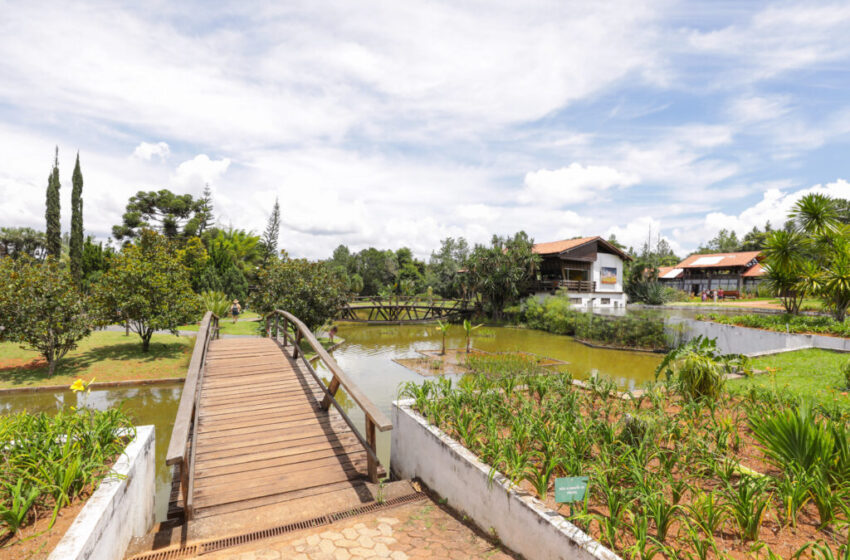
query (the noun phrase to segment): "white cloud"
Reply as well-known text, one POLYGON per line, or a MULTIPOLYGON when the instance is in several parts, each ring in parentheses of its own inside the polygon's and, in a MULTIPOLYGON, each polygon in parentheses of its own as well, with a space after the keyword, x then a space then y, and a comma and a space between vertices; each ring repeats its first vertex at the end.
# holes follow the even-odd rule
POLYGON ((784 192, 777 189, 770 189, 764 192, 762 200, 736 215, 730 215, 719 212, 709 213, 705 218, 705 228, 715 232, 723 228, 734 230, 740 235, 747 232, 755 226, 762 228, 768 220, 775 227, 782 227, 795 203, 805 195, 814 193, 827 195, 836 198, 850 198, 850 183, 843 179, 839 179, 834 182, 823 185, 818 184, 811 187, 790 192, 784 192))
POLYGON ((223 158, 219 160, 212 160, 205 154, 199 154, 192 159, 183 162, 177 167, 176 172, 172 179, 175 184, 195 192, 200 192, 206 184, 211 184, 216 182, 227 170, 231 162, 229 158, 223 158))
POLYGON ((604 235, 607 239, 612 234, 616 236, 618 242, 625 246, 634 248, 636 251, 640 251, 644 244, 648 242, 654 247, 657 242, 662 238, 667 240, 669 245, 676 255, 682 256, 684 252, 683 248, 676 239, 661 234, 662 225, 660 221, 650 216, 641 216, 630 221, 623 226, 613 226, 607 229, 604 235))
POLYGON ((575 163, 555 170, 543 169, 527 173, 524 180, 523 188, 518 197, 519 202, 561 205, 584 202, 600 196, 602 192, 613 187, 627 187, 637 184, 640 180, 637 175, 621 172, 611 167, 591 165, 585 166, 575 163))
POLYGON ((850 19, 850 4, 843 2, 818 4, 806 3, 771 5, 756 13, 747 21, 708 31, 694 31, 689 34, 688 40, 691 47, 698 52, 729 57, 734 59, 736 63, 728 74, 733 74, 736 80, 717 80, 727 86, 740 81, 748 82, 772 77, 780 73, 846 58, 850 52, 850 44, 846 40, 846 29, 850 19))
POLYGON ((731 118, 740 123, 752 123, 773 120, 783 116, 790 110, 788 96, 783 95, 775 96, 761 96, 755 95, 735 98, 730 104, 728 111, 731 118))
POLYGON ((150 143, 146 142, 142 142, 134 149, 133 156, 137 158, 148 161, 154 157, 158 157, 162 161, 168 158, 170 151, 168 144, 165 142, 150 143))

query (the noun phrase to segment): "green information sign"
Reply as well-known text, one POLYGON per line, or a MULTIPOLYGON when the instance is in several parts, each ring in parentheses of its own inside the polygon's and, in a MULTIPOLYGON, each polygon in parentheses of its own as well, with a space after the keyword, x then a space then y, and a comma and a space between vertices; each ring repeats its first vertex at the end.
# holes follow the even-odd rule
POLYGON ((588 476, 582 476, 580 477, 575 477, 557 478, 555 482, 555 499, 557 503, 570 503, 583 500, 584 498, 588 483, 588 476))

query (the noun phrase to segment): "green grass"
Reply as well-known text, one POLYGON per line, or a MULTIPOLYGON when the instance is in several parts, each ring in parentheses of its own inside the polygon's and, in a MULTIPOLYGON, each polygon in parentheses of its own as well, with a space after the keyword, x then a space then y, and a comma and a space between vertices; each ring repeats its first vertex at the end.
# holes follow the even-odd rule
POLYGON ((758 387, 805 398, 810 398, 819 403, 826 405, 836 403, 846 408, 850 408, 850 398, 847 394, 848 389, 840 369, 842 365, 850 359, 849 355, 818 349, 807 349, 753 359, 753 368, 762 370, 771 368, 768 374, 756 375, 749 378, 729 381, 726 386, 732 393, 744 393, 751 387, 758 387))
POLYGON ((90 381, 93 377, 97 382, 180 377, 185 375, 194 345, 194 337, 178 337, 171 335, 153 335, 149 352, 143 352, 140 338, 134 332, 127 336, 120 332, 96 331, 80 342, 78 348, 68 353, 59 363, 53 377, 48 377, 46 364, 35 351, 21 349, 18 344, 6 342, 0 344, 0 388, 54 385, 69 385, 79 377, 90 381))
MULTIPOLYGON (((239 316, 237 323, 234 324, 231 316, 223 317, 219 320, 220 334, 237 335, 258 335, 259 315, 253 312, 245 312, 239 316)), ((200 328, 198 324, 191 324, 178 327, 179 331, 196 331, 200 328)))

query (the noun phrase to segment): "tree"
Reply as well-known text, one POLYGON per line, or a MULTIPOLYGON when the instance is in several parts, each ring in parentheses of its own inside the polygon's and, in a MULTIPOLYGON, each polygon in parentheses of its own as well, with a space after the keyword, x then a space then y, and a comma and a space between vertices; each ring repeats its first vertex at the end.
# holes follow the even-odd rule
POLYGON ((83 290, 90 291, 91 285, 98 280, 102 273, 108 269, 110 260, 114 254, 114 250, 109 246, 104 247, 103 243, 95 243, 92 237, 87 237, 82 249, 81 264, 81 280, 80 284, 83 290))
POLYGON ((113 236, 118 240, 129 240, 136 239, 144 229, 152 229, 171 239, 196 235, 200 224, 198 213, 203 204, 203 199, 197 202, 190 194, 178 195, 166 189, 156 191, 140 191, 130 198, 122 218, 122 224, 113 226, 113 236))
POLYGON ((491 314, 497 318, 501 317, 503 309, 528 293, 532 277, 532 271, 539 265, 540 257, 532 252, 533 241, 522 231, 511 237, 493 236, 490 246, 476 245, 468 260, 468 272, 473 289, 481 295, 491 314))
POLYGON ((712 253, 726 253, 737 252, 741 250, 741 243, 734 230, 731 231, 724 228, 719 231, 718 234, 705 245, 698 248, 697 253, 701 254, 712 253))
POLYGON ((286 310, 300 319, 312 330, 319 328, 333 318, 346 301, 346 285, 327 262, 312 262, 305 259, 292 259, 284 254, 280 260, 272 262, 269 266, 259 271, 257 288, 250 300, 252 308, 260 314, 266 314, 276 309, 286 310))
POLYGON ((263 256, 263 266, 266 266, 270 259, 276 257, 279 237, 280 223, 280 208, 278 199, 276 198, 273 209, 262 237, 261 243, 263 256))
POLYGON ((444 297, 459 297, 462 292, 462 283, 458 272, 465 267, 469 254, 469 246, 465 239, 461 237, 456 239, 449 237, 442 240, 440 249, 436 252, 432 252, 429 263, 429 274, 433 279, 433 284, 437 292, 444 297))
POLYGON ((194 217, 187 222, 184 233, 189 236, 201 236, 207 231, 212 228, 215 222, 211 190, 208 183, 206 184, 201 198, 197 200, 194 217))
POLYGON ((125 246, 122 252, 113 257, 108 270, 103 275, 95 290, 97 306, 106 321, 127 321, 130 329, 142 338, 143 351, 148 352, 153 333, 158 330, 168 330, 177 335, 177 327, 196 320, 201 311, 199 301, 191 287, 188 271, 182 264, 173 244, 166 238, 150 230, 142 230, 137 243, 125 246))
POLYGON ((16 259, 22 256, 28 256, 36 260, 43 260, 46 255, 46 237, 44 233, 30 228, 22 227, 18 228, 4 227, 0 229, 0 258, 7 256, 16 259))
POLYGON ((48 365, 48 376, 53 376, 57 364, 68 352, 76 348, 78 341, 89 335, 95 323, 95 318, 89 315, 88 299, 77 291, 69 273, 55 258, 39 263, 23 255, 20 259, 0 259, 0 320, 2 324, 0 339, 20 343, 23 347, 35 350, 44 357, 48 365))
POLYGON ((60 210, 60 183, 58 163, 58 145, 56 148, 54 164, 50 176, 49 174, 46 198, 46 243, 47 255, 59 259, 61 252, 61 233, 60 210))
POLYGON ((80 167, 79 152, 78 152, 72 178, 71 219, 71 226, 69 250, 71 274, 75 282, 79 283, 82 278, 82 267, 83 235, 84 231, 83 224, 83 202, 82 198, 83 178, 80 167))
POLYGON ((752 230, 745 235, 741 242, 740 251, 760 251, 764 249, 767 235, 772 231, 772 228, 770 222, 766 222, 763 232, 755 225, 752 230))
POLYGON ((800 280, 805 261, 802 250, 811 242, 799 231, 792 231, 778 230, 770 233, 766 238, 764 252, 765 256, 764 265, 766 272, 765 281, 770 290, 779 297, 787 313, 797 314, 805 294, 801 289, 800 280))

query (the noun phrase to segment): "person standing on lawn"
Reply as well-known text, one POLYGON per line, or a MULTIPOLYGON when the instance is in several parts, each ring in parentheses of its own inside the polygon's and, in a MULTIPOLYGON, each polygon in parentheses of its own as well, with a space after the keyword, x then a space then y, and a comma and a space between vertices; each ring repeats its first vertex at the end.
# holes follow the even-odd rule
POLYGON ((238 299, 234 299, 231 309, 232 319, 233 317, 233 323, 236 324, 238 317, 241 312, 241 307, 239 303, 238 299))

